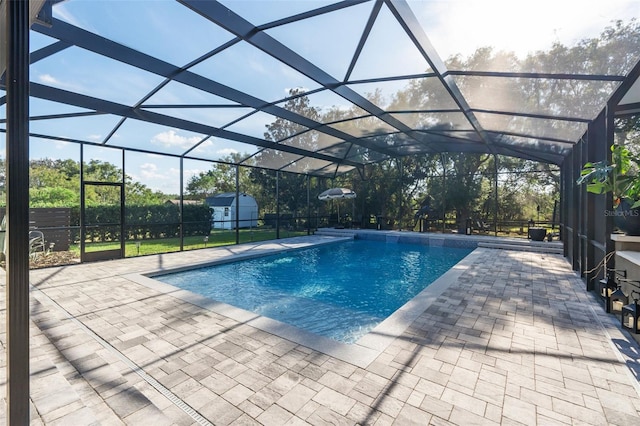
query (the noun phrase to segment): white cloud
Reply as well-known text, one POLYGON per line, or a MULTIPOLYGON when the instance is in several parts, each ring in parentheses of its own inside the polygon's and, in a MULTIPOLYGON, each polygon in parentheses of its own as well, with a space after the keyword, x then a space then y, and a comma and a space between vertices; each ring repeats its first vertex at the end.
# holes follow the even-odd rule
POLYGON ((150 139, 152 144, 160 145, 166 147, 173 147, 177 146, 183 149, 188 149, 201 140, 201 138, 197 136, 188 137, 184 136, 178 134, 175 130, 172 129, 167 131, 157 134, 150 139))
POLYGON ((58 80, 49 74, 43 74, 39 76, 39 78, 40 82, 50 85, 59 85, 58 80))
POLYGON ((493 46, 498 50, 512 51, 521 56, 537 50, 546 50, 555 42, 571 45, 584 38, 597 37, 603 29, 616 19, 626 19, 638 14, 630 12, 635 0, 609 0, 605 2, 598 0, 541 0, 531 3, 509 0, 448 0, 446 1, 411 1, 410 5, 443 60, 457 53, 461 53, 466 56, 474 52, 478 47, 493 46))
POLYGON ((133 175, 134 180, 138 181, 155 191, 160 191, 169 194, 179 194, 179 180, 180 172, 179 168, 170 168, 164 169, 153 163, 143 163, 138 166, 138 173, 133 175))
POLYGON ((67 90, 74 91, 80 91, 80 86, 70 83, 62 81, 48 73, 44 73, 46 74, 41 74, 37 76, 38 81, 45 85, 56 87, 67 90))
POLYGON ((53 9, 55 19, 56 18, 69 23, 75 26, 82 26, 80 21, 67 9, 65 2, 58 4, 53 9))
POLYGON ((142 177, 146 179, 150 178, 154 179, 159 178, 164 178, 166 174, 158 173, 158 168, 156 164, 150 163, 145 163, 140 165, 141 175, 142 177))
POLYGON ((185 169, 184 172, 184 180, 185 184, 187 183, 190 178, 204 172, 208 171, 210 169, 199 169, 195 168, 197 169, 185 169))
POLYGON ((63 141, 56 140, 54 143, 55 148, 59 150, 62 150, 67 149, 77 144, 73 144, 72 146, 72 143, 63 141))
POLYGON ((307 93, 309 90, 309 88, 305 87, 297 86, 299 87, 289 87, 284 89, 286 97, 287 96, 289 96, 292 90, 297 90, 302 93, 307 93))
POLYGON ((149 158, 166 158, 165 156, 161 154, 147 153, 144 155, 149 158))
POLYGON ((268 70, 264 63, 261 60, 257 58, 251 58, 246 61, 248 62, 247 63, 248 67, 256 73, 261 74, 268 74, 268 70))
POLYGON ((226 156, 231 154, 235 154, 239 152, 235 149, 231 148, 223 148, 225 149, 217 150, 219 151, 215 152, 221 156, 226 156))

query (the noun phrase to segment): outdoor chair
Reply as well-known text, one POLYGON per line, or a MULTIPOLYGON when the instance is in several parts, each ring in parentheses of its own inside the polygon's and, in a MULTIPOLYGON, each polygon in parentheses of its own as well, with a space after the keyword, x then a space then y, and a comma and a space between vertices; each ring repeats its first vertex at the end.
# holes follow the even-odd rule
POLYGON ((480 232, 484 232, 485 233, 490 231, 490 226, 483 221, 479 220, 476 220, 476 230, 477 228, 480 232))
POLYGON ((41 231, 35 230, 31 230, 33 231, 29 231, 29 257, 33 258, 39 253, 45 253, 45 240, 44 235, 41 231))

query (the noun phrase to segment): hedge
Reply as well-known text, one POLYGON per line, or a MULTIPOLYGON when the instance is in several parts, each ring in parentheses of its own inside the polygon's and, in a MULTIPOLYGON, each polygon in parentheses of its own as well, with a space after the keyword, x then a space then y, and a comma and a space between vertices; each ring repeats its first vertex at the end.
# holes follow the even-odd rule
MULTIPOLYGON (((125 238, 129 240, 138 240, 179 237, 180 233, 180 218, 178 206, 167 204, 161 205, 135 206, 125 206, 125 238)), ((118 240, 120 236, 120 206, 85 207, 86 241, 103 242, 118 240), (95 227, 91 225, 101 225, 95 227)), ((211 228, 211 211, 208 205, 183 205, 183 236, 204 236, 209 235, 211 228)))

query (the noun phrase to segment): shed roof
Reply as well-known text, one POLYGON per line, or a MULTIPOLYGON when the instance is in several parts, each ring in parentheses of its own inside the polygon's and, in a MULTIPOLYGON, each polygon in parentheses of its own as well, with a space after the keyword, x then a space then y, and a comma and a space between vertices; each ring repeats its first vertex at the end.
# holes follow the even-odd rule
POLYGON ((198 205, 203 204, 202 201, 198 200, 188 200, 172 199, 168 199, 170 200, 166 200, 165 204, 169 204, 177 206, 180 206, 181 202, 184 205, 198 205))
MULTIPOLYGON (((206 200, 207 204, 212 207, 217 207, 228 206, 232 205, 236 197, 236 192, 229 192, 217 194, 213 196, 207 197, 206 200)), ((241 192, 238 194, 242 197, 249 197, 252 199, 254 198, 249 195, 245 193, 241 192)))

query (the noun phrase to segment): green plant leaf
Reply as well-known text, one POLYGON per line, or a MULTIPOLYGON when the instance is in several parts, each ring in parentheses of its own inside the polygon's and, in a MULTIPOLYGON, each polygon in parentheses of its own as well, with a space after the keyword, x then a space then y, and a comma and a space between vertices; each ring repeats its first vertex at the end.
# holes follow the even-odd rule
POLYGON ((587 184, 587 192, 598 194, 601 194, 605 192, 605 186, 603 183, 599 182, 595 182, 587 184))

